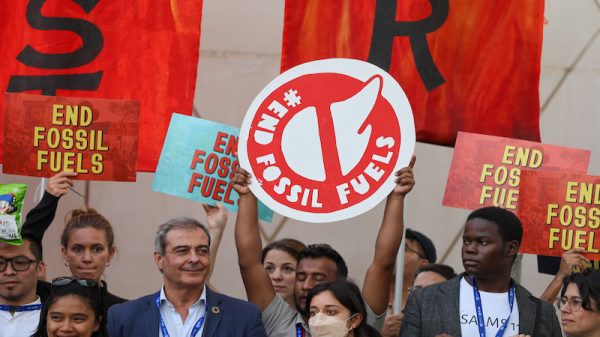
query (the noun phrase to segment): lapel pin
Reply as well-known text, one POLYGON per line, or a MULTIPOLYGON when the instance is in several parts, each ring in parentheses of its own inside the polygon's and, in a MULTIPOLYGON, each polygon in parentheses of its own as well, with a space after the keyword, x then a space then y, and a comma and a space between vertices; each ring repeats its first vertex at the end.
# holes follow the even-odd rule
POLYGON ((215 306, 211 307, 211 309, 212 313, 217 314, 219 314, 221 310, 220 309, 218 306, 215 306))

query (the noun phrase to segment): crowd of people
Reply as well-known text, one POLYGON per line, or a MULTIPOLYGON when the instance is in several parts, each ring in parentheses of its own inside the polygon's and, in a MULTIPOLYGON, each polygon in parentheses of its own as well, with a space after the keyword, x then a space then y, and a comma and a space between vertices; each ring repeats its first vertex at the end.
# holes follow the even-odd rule
POLYGON ((294 239, 282 239, 262 246, 258 221, 258 201, 249 188, 251 176, 240 168, 231 181, 239 196, 239 208, 234 232, 240 270, 248 301, 227 296, 211 289, 209 280, 227 215, 223 206, 206 206, 207 226, 189 217, 176 217, 158 226, 154 244, 154 261, 163 278, 163 286, 154 293, 132 300, 127 300, 109 292, 107 283, 101 278, 115 253, 113 228, 105 216, 92 209, 75 209, 67 215, 60 241, 61 253, 71 274, 45 283, 42 238, 54 219, 59 198, 73 185, 73 173, 60 173, 49 179, 43 199, 28 214, 22 228, 23 245, 16 245, 0 242, 0 337, 70 337, 189 336, 352 337, 541 336, 600 337, 600 271, 583 268, 588 261, 582 250, 574 249, 564 254, 559 271, 540 298, 534 296, 510 276, 523 234, 521 223, 513 213, 497 207, 485 207, 472 212, 466 220, 462 237, 462 259, 464 271, 458 274, 449 266, 438 264, 435 245, 426 235, 413 229, 403 229, 404 199, 414 186, 413 161, 396 173, 396 186, 387 198, 383 218, 374 246, 374 258, 364 277, 362 289, 347 279, 349 271, 344 258, 328 243, 306 244, 294 239), (404 267, 401 312, 394 312, 390 305, 394 300, 395 267, 404 232, 404 267))

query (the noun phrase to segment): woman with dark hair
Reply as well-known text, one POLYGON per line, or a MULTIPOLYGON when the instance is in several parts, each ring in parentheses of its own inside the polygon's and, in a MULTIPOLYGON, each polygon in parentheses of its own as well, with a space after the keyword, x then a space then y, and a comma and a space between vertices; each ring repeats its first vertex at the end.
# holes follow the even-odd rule
POLYGON ((585 337, 600 336, 600 271, 591 269, 587 269, 582 272, 572 274, 565 279, 564 286, 561 291, 561 297, 557 298, 556 303, 561 313, 561 318, 563 330, 568 337, 585 337))
POLYGON ((296 308, 293 294, 298 253, 307 247, 303 243, 297 240, 286 238, 271 243, 264 247, 262 251, 261 261, 271 280, 274 289, 292 308, 296 308))
POLYGON ((55 279, 52 283, 52 289, 41 310, 40 319, 37 330, 31 337, 55 337, 62 336, 85 337, 107 337, 105 325, 103 304, 98 283, 92 280, 79 279, 68 277, 55 279))
POLYGON ((309 326, 312 336, 317 337, 379 337, 381 336, 377 330, 366 323, 367 314, 360 290, 355 284, 348 281, 339 280, 334 282, 322 283, 313 287, 309 292, 306 299, 310 313, 309 326))

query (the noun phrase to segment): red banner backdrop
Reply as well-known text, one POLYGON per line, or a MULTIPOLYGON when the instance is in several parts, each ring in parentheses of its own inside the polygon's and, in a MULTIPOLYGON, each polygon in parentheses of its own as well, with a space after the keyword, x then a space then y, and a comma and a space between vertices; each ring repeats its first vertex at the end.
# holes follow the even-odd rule
POLYGON ((578 174, 525 171, 522 174, 519 205, 519 216, 522 222, 524 231, 520 252, 554 256, 561 256, 566 251, 572 248, 581 248, 586 250, 586 255, 591 259, 597 260, 600 256, 600 177, 578 174))
MULTIPOLYGON (((34 0, 24 1, 0 0, 0 57, 2 64, 0 68, 0 90, 4 91, 80 97, 140 100, 141 104, 138 170, 154 172, 172 112, 191 114, 193 102, 199 47, 200 26, 202 6, 202 0, 176 0, 164 1, 146 0, 124 1, 70 0, 34 0)), ((0 115, 3 109, 3 103, 0 97, 0 115)), ((0 127, 0 142, 3 137, 0 127)))
POLYGON ((336 57, 351 58, 369 61, 386 70, 396 78, 406 92, 413 109, 418 140, 438 144, 453 145, 458 131, 473 132, 535 141, 539 141, 539 82, 544 4, 543 0, 495 1, 449 0, 371 0, 361 1, 339 0, 287 0, 285 8, 285 19, 281 71, 311 60, 336 57))

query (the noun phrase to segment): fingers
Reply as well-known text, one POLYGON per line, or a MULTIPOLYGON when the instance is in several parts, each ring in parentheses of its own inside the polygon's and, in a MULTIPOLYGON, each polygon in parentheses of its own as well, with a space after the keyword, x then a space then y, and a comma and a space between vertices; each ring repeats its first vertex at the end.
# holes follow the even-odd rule
POLYGON ((413 168, 416 161, 416 156, 413 154, 411 158, 411 160, 408 166, 409 167, 412 169, 413 168))

